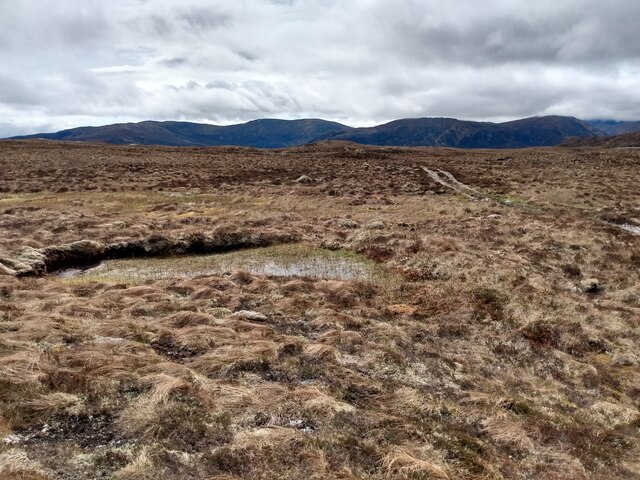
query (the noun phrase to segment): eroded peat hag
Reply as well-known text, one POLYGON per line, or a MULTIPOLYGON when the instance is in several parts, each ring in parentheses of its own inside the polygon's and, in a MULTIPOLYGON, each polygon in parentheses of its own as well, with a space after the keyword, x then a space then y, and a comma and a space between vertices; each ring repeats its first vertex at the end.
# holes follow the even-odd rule
POLYGON ((163 148, 35 142, 0 142, 0 255, 3 267, 0 284, 0 477, 40 479, 110 478, 115 479, 417 479, 588 479, 639 478, 640 334, 640 237, 613 225, 639 218, 639 151, 540 149, 513 151, 377 148, 334 143, 282 150, 163 148), (107 260, 103 266, 77 278, 60 278, 51 272, 107 260), (489 199, 469 198, 425 175, 424 166, 446 183, 489 199), (352 264, 337 263, 337 276, 325 267, 343 258, 352 264), (377 279, 378 268, 392 276, 377 279))
POLYGON ((36 249, 29 247, 24 248, 16 258, 0 257, 0 264, 6 273, 18 276, 35 276, 72 270, 80 271, 97 266, 106 260, 140 258, 152 258, 217 253, 261 247, 276 244, 292 242, 298 240, 295 235, 281 233, 276 231, 254 232, 222 230, 209 234, 192 234, 173 238, 155 234, 140 240, 129 240, 106 244, 89 240, 82 240, 67 244, 36 249))

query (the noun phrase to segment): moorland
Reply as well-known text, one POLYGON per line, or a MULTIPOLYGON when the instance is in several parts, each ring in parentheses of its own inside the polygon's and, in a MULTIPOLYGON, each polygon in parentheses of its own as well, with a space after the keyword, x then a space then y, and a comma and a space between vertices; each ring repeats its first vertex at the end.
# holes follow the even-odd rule
POLYGON ((0 477, 36 480, 92 478, 129 479, 589 479, 640 478, 640 235, 640 151, 620 148, 544 148, 509 150, 373 147, 338 141, 272 151, 237 147, 199 148, 86 144, 34 140, 0 142, 0 477), (348 261, 350 275, 337 275, 332 267, 348 261), (311 270, 298 268, 304 256, 314 257, 311 270), (209 271, 206 256, 225 256, 209 271), (279 268, 255 268, 265 257, 279 268))

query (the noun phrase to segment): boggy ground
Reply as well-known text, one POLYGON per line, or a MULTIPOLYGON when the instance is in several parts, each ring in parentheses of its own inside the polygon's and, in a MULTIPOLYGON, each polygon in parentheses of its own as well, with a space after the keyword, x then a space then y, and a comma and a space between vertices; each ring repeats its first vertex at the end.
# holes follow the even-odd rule
POLYGON ((53 276, 0 276, 0 477, 31 479, 111 478, 116 479, 363 479, 587 479, 640 478, 640 237, 617 227, 616 223, 636 224, 640 216, 640 153, 636 150, 576 150, 464 151, 441 149, 386 149, 337 144, 267 151, 236 148, 190 149, 32 142, 0 142, 0 257, 16 260, 26 246, 36 252, 82 240, 110 244, 172 244, 184 237, 273 239, 357 252, 379 263, 390 275, 373 281, 267 277, 239 271, 221 275, 133 282, 130 277, 101 283, 53 276), (448 172, 482 194, 474 200, 434 181, 421 167, 448 172))

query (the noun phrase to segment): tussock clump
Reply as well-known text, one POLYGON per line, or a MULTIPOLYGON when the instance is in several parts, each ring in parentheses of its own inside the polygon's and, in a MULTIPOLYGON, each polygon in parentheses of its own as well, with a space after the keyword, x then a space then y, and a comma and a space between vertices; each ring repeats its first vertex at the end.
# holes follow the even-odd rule
POLYGON ((254 279, 253 275, 249 272, 245 270, 237 270, 232 273, 231 278, 233 281, 241 285, 247 285, 251 283, 254 279))
POLYGON ((354 307, 357 303, 357 297, 354 292, 352 286, 348 282, 344 282, 332 280, 327 280, 316 283, 316 289, 324 293, 327 301, 333 304, 343 307, 354 307))
POLYGON ((193 398, 189 397, 179 397, 158 402, 152 395, 140 398, 123 410, 117 422, 120 430, 125 434, 134 438, 142 438, 149 441, 160 442, 166 445, 172 445, 187 451, 227 443, 232 439, 229 416, 225 413, 217 415, 193 398))
POLYGON ((0 356, 0 381, 6 385, 37 385, 39 381, 44 375, 44 371, 49 365, 47 356, 32 345, 29 345, 29 347, 19 351, 15 351, 7 355, 0 356))
POLYGON ((174 376, 164 373, 157 373, 142 377, 137 381, 144 386, 148 386, 151 390, 149 394, 148 402, 152 404, 166 403, 170 397, 179 394, 185 394, 191 391, 192 385, 187 379, 174 376))
POLYGON ((396 402, 408 411, 412 415, 418 416, 420 418, 438 417, 445 410, 444 405, 431 397, 420 392, 417 389, 409 387, 403 387, 394 392, 390 401, 396 402))
POLYGON ((230 474, 242 478, 255 474, 253 465, 257 464, 261 465, 261 474, 265 478, 325 478, 329 465, 323 454, 314 449, 310 441, 296 429, 281 427, 256 428, 238 435, 233 445, 219 447, 213 450, 205 459, 210 468, 221 473, 230 474))
POLYGON ((277 344, 271 341, 261 340, 257 340, 239 349, 236 345, 228 345, 217 348, 211 353, 204 354, 193 360, 188 364, 194 369, 200 373, 209 377, 224 376, 232 376, 240 372, 247 371, 264 371, 269 369, 269 363, 277 358, 278 354, 278 348, 277 344))
POLYGON ((383 463, 384 468, 390 473, 398 473, 409 478, 428 478, 436 480, 450 480, 451 477, 447 474, 445 468, 435 463, 417 458, 407 451, 401 449, 397 449, 385 456, 383 463))
POLYGON ((303 349, 303 356, 310 359, 325 361, 330 362, 336 362, 340 359, 340 354, 336 348, 329 345, 323 344, 312 344, 306 345, 303 349))
POLYGON ((275 336, 275 330, 271 327, 266 325, 258 324, 249 321, 245 321, 233 318, 228 320, 227 324, 234 329, 235 332, 241 333, 245 336, 251 338, 267 338, 275 336))
POLYGON ((202 287, 197 289, 191 293, 191 298, 194 300, 209 300, 218 298, 220 296, 220 292, 216 289, 208 287, 202 287))
POLYGON ((385 313, 391 316, 400 316, 402 315, 411 316, 415 314, 417 310, 416 308, 406 304, 395 304, 389 305, 385 308, 385 313))
POLYGON ((380 292, 380 288, 371 282, 362 280, 356 280, 351 282, 351 288, 354 295, 358 298, 367 300, 375 298, 380 292))
POLYGON ((566 264, 562 266, 562 269, 566 276, 570 278, 574 278, 578 279, 582 277, 582 271, 580 267, 578 265, 574 264, 566 264))
POLYGON ((8 479, 33 480, 53 480, 54 476, 43 469, 39 463, 30 459, 25 451, 17 449, 11 449, 0 454, 0 477, 8 479))
POLYGON ((492 440, 505 445, 514 447, 520 450, 530 450, 534 448, 535 444, 524 429, 518 424, 508 419, 497 417, 493 417, 482 421, 483 429, 492 440))
POLYGON ((132 461, 114 474, 114 478, 118 480, 151 480, 156 478, 157 472, 154 466, 151 455, 148 452, 146 448, 143 448, 132 461))
POLYGON ((78 395, 61 392, 54 392, 52 393, 44 394, 28 402, 25 406, 25 410, 32 412, 37 415, 45 418, 61 411, 66 411, 69 413, 79 412, 82 407, 82 399, 78 395))
POLYGON ((188 311, 182 311, 171 315, 163 320, 163 323, 176 328, 182 328, 190 326, 203 325, 207 325, 212 322, 212 318, 210 315, 198 312, 188 311))
POLYGON ((438 318, 437 336, 445 338, 463 338, 469 335, 472 331, 471 325, 472 323, 471 315, 467 315, 461 314, 455 315, 444 315, 438 318))
POLYGON ((313 291, 313 285, 310 281, 302 279, 295 279, 287 282, 280 287, 283 293, 297 293, 295 292, 309 293, 313 291))
POLYGON ((302 402, 306 411, 313 416, 331 416, 339 413, 352 412, 356 409, 352 405, 342 402, 324 392, 317 387, 297 388, 293 394, 294 399, 302 402))
POLYGON ((478 320, 482 320, 487 319, 493 321, 501 322, 507 320, 506 307, 508 299, 506 295, 494 289, 488 288, 481 288, 473 292, 473 298, 475 305, 475 315, 478 320))
POLYGON ((537 346, 550 347, 557 347, 559 344, 561 335, 557 326, 546 320, 536 320, 524 326, 521 330, 521 334, 528 340, 537 346))
POLYGON ((13 286, 11 285, 0 285, 0 297, 3 301, 7 301, 11 299, 13 295, 13 286))
POLYGON ((180 345, 200 351, 211 350, 219 346, 229 343, 233 343, 237 336, 237 332, 229 325, 223 324, 214 326, 202 326, 188 327, 180 330, 174 333, 177 341, 180 345))
POLYGON ((387 246, 376 244, 370 244, 358 251, 362 253, 372 260, 376 262, 384 262, 390 260, 395 254, 395 250, 392 248, 387 246))
POLYGON ((351 351, 357 346, 364 344, 364 338, 360 333, 353 331, 348 331, 336 329, 332 329, 321 334, 318 338, 319 341, 323 343, 346 348, 351 351))

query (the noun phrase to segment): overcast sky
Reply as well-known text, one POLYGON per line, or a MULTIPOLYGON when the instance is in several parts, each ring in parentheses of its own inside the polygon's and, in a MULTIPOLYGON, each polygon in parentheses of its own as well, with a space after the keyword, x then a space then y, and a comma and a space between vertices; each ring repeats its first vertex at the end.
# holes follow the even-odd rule
POLYGON ((146 119, 181 120, 227 124, 259 118, 327 118, 359 127, 403 117, 448 116, 466 119, 499 121, 535 115, 558 114, 589 118, 640 119, 640 4, 634 0, 288 0, 0 0, 0 136, 146 119))

